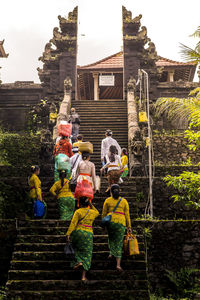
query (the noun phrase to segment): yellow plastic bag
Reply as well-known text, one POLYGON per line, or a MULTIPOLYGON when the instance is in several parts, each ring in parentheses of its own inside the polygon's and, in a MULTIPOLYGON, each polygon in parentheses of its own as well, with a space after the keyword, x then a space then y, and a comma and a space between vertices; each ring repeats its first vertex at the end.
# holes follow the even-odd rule
POLYGON ((144 123, 148 122, 148 120, 147 115, 145 111, 141 111, 140 113, 139 111, 139 122, 146 122, 144 123))
POLYGON ((124 240, 124 254, 128 256, 137 255, 139 254, 139 249, 138 242, 135 234, 134 236, 131 234, 127 234, 124 240))

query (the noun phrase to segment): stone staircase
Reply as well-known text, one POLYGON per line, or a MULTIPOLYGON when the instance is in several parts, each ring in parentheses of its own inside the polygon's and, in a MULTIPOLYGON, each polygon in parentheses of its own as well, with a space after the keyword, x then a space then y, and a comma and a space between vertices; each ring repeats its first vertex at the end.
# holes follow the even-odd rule
MULTIPOLYGON (((115 261, 110 261, 107 259, 109 252, 107 242, 107 234, 99 227, 100 217, 94 222, 94 244, 92 264, 91 268, 87 276, 90 281, 86 284, 82 283, 80 279, 80 272, 70 270, 69 263, 63 252, 65 241, 65 235, 69 222, 59 220, 58 209, 56 201, 49 194, 49 189, 53 182, 53 177, 41 177, 42 187, 48 207, 47 219, 43 220, 18 221, 18 232, 11 263, 7 285, 8 291, 8 299, 23 299, 27 300, 38 299, 117 299, 149 299, 143 233, 141 229, 134 220, 136 216, 135 204, 136 194, 134 179, 130 178, 125 179, 122 185, 122 193, 126 198, 129 203, 132 225, 137 234, 140 248, 140 255, 133 257, 123 257, 122 262, 122 266, 125 271, 120 275, 115 269, 115 261)), ((95 163, 98 173, 100 165, 100 151, 101 141, 104 136, 105 129, 109 128, 113 131, 113 135, 118 141, 122 147, 127 147, 127 118, 126 103, 122 101, 117 101, 109 100, 107 101, 74 101, 73 105, 77 110, 81 117, 81 128, 80 132, 84 135, 85 139, 91 141, 94 146, 94 154, 91 160, 95 163)), ((104 193, 107 186, 106 180, 102 178, 101 192, 96 194, 93 202, 96 208, 101 212, 104 201, 106 197, 104 193)))

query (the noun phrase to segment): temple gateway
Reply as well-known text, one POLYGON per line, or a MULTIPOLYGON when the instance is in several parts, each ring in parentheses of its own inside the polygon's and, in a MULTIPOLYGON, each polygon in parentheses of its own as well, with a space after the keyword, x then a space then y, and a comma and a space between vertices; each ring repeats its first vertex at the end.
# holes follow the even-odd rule
MULTIPOLYGON (((44 50, 38 60, 43 63, 42 67, 37 69, 40 80, 38 84, 31 81, 17 81, 13 83, 0 83, 0 255, 0 298, 17 300, 110 299, 130 300, 171 299, 200 299, 199 289, 195 290, 200 280, 200 250, 199 167, 200 149, 194 151, 188 148, 188 142, 183 133, 188 124, 177 119, 170 121, 164 113, 160 116, 156 115, 155 103, 159 97, 175 97, 188 99, 189 92, 200 85, 193 81, 197 64, 173 61, 158 54, 155 45, 147 34, 147 29, 142 23, 142 15, 133 17, 131 12, 122 6, 123 34, 123 50, 110 56, 84 66, 77 66, 77 50, 78 6, 66 18, 59 16, 52 33, 52 37, 44 46, 44 50), (81 279, 81 273, 71 268, 72 257, 66 256, 63 250, 66 244, 66 233, 70 223, 70 218, 62 218, 60 212, 66 204, 59 205, 59 200, 48 192, 54 183, 54 166, 53 148, 58 135, 58 125, 69 120, 70 110, 72 106, 79 113, 81 121, 79 133, 83 135, 85 141, 92 142, 94 151, 90 159, 95 165, 97 176, 102 168, 101 153, 101 143, 107 129, 112 130, 113 136, 129 156, 125 156, 128 173, 120 182, 120 197, 124 197, 127 201, 124 211, 115 211, 120 215, 116 219, 112 244, 121 235, 120 243, 109 249, 107 233, 100 228, 103 203, 107 197, 106 190, 108 186, 107 178, 101 175, 101 187, 94 197, 92 202, 100 214, 95 221, 93 227, 81 219, 81 230, 89 230, 94 243, 91 269, 88 270, 90 262, 88 242, 91 242, 86 234, 80 244, 85 249, 88 281, 81 279), (47 205, 47 213, 44 219, 33 217, 33 202, 26 196, 35 186, 29 186, 27 178, 33 165, 39 165, 41 185, 36 183, 47 205), (130 233, 130 225, 138 241, 139 253, 132 255, 122 252, 122 269, 116 268, 116 259, 110 259, 111 250, 116 250, 115 257, 120 261, 125 225, 130 233), (179 177, 177 185, 179 189, 177 192, 183 200, 173 203, 174 189, 169 189, 163 179, 166 175, 177 176, 184 171, 195 171, 187 194, 187 179, 182 186, 179 177), (127 217, 130 211, 131 223, 127 217)), ((9 59, 4 49, 3 41, 0 41, 0 58, 9 59)), ((65 186, 72 199, 68 179, 65 186)), ((85 172, 83 178, 91 176, 85 172)))

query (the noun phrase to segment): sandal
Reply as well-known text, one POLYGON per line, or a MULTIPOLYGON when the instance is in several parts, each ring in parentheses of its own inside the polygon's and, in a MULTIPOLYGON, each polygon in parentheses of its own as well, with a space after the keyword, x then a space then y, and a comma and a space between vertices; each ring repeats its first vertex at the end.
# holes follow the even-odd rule
POLYGON ((80 263, 78 263, 72 268, 75 270, 82 266, 83 265, 80 261, 80 263))

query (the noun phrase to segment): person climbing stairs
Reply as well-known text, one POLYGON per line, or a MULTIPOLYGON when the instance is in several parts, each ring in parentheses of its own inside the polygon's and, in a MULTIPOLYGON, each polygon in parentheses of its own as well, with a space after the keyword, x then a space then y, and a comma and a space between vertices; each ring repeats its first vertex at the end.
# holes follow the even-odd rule
MULTIPOLYGON (((134 220, 137 215, 135 210, 136 188, 133 178, 125 178, 123 184, 120 185, 122 190, 122 196, 126 198, 129 203, 131 220, 133 230, 137 232, 137 236, 139 242, 140 254, 133 257, 122 257, 122 267, 125 271, 119 274, 115 268, 116 261, 107 259, 109 254, 107 239, 107 235, 100 226, 101 217, 98 217, 94 224, 94 244, 92 264, 91 268, 87 276, 89 280, 87 284, 81 282, 80 273, 70 268, 70 263, 66 258, 64 253, 65 237, 69 222, 60 220, 59 219, 57 202, 49 195, 49 189, 53 182, 53 174, 49 173, 49 177, 41 177, 46 202, 48 206, 47 219, 43 220, 22 220, 17 222, 17 235, 9 271, 7 285, 7 289, 8 299, 23 299, 27 300, 38 299, 103 299, 139 299, 144 300, 149 299, 144 240, 141 227, 134 220)), ((117 140, 121 147, 128 148, 128 127, 126 102, 121 100, 111 100, 89 101, 84 100, 80 101, 73 101, 72 105, 75 107, 82 120, 80 129, 80 133, 84 135, 84 140, 93 143, 94 153, 91 157, 91 161, 94 162, 98 173, 101 166, 100 149, 101 151, 101 141, 105 136, 105 130, 109 128, 113 133, 113 137, 117 140)), ((102 177, 102 181, 100 193, 95 194, 93 202, 95 206, 101 213, 103 204, 106 197, 105 192, 107 185, 106 179, 102 177)))

